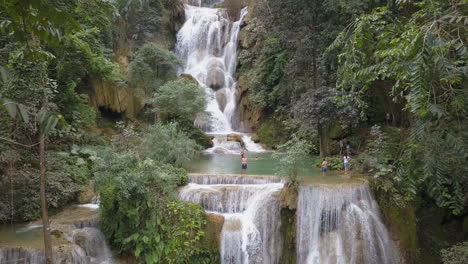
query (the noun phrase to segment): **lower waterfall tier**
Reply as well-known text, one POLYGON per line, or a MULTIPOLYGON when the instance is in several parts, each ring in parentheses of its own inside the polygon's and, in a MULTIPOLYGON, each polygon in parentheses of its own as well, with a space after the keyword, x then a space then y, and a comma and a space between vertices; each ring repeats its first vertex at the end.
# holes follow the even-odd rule
POLYGON ((298 264, 326 264, 330 263, 343 264, 372 264, 376 263, 385 264, 397 263, 395 247, 386 228, 381 219, 378 206, 371 196, 368 185, 333 186, 313 185, 300 187, 298 201, 297 250, 298 264))

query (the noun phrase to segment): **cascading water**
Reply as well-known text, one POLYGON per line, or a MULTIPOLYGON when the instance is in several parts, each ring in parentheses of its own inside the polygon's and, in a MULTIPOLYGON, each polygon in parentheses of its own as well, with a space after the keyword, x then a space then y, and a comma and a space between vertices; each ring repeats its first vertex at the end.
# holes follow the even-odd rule
POLYGON ((223 216, 225 220, 221 234, 221 264, 247 264, 252 263, 261 264, 278 264, 282 247, 282 240, 280 234, 280 206, 277 196, 283 185, 276 177, 258 177, 225 175, 210 176, 206 175, 191 175, 189 184, 180 191, 181 200, 199 203, 206 210, 223 216))
MULTIPOLYGON (((216 136, 234 133, 239 123, 237 111, 238 92, 235 77, 237 62, 237 50, 240 27, 243 19, 247 13, 247 8, 242 9, 239 21, 231 22, 225 9, 200 7, 185 5, 186 22, 177 34, 176 54, 186 62, 185 68, 180 72, 192 75, 205 90, 207 106, 205 113, 196 119, 195 124, 206 132, 216 136)), ((239 153, 241 149, 233 150, 231 143, 219 139, 214 141, 216 150, 225 150, 225 153, 239 153)), ((249 151, 261 152, 265 150, 250 140, 245 146, 249 151)), ((188 1, 188 3, 194 4, 198 1, 188 1)), ((243 133, 243 137, 250 137, 243 133)), ((208 1, 212 3, 221 1, 208 1)), ((197 5, 201 5, 200 0, 197 5)))
MULTIPOLYGON (((112 254, 110 249, 106 243, 104 236, 99 229, 92 227, 83 227, 85 228, 74 229, 71 233, 67 235, 67 239, 70 240, 71 244, 62 248, 54 247, 53 262, 55 264, 113 264, 112 254)), ((31 264, 45 264, 45 255, 43 250, 23 248, 0 248, 0 263, 17 264, 22 264, 26 263, 31 264)))
POLYGON ((395 248, 387 230, 381 219, 378 206, 371 196, 368 185, 339 186, 327 186, 314 185, 300 187, 299 192, 297 238, 297 254, 298 264, 326 264, 330 263, 343 264, 392 264, 397 263, 395 248))

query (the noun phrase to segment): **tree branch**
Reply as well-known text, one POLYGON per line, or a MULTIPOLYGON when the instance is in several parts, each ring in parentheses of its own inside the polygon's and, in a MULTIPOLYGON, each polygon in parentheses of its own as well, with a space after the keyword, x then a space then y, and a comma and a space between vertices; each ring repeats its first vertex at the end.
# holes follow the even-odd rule
POLYGON ((9 144, 18 145, 18 146, 30 148, 38 145, 40 143, 31 144, 33 145, 28 145, 22 144, 11 139, 6 138, 2 137, 0 137, 0 140, 7 142, 9 144))

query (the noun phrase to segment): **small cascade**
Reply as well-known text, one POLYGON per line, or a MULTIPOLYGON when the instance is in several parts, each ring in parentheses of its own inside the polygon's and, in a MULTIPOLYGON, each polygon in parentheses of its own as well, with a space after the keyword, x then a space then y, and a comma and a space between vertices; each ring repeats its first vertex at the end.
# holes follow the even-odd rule
MULTIPOLYGON (((90 227, 81 228, 73 230, 71 234, 68 234, 68 238, 72 244, 53 248, 53 264, 110 264, 114 263, 110 249, 107 245, 103 234, 99 229, 90 227)), ((45 255, 43 250, 13 247, 15 248, 0 248, 0 263, 17 264, 41 264, 45 263, 45 255)))
POLYGON ((180 198, 185 201, 198 203, 208 211, 214 213, 222 215, 225 219, 221 234, 221 264, 247 264, 251 263, 266 264, 278 264, 282 247, 282 240, 280 234, 280 205, 277 195, 284 185, 279 179, 271 176, 264 177, 260 176, 253 177, 247 176, 221 175, 214 176, 204 175, 189 175, 190 183, 180 190, 180 198))
POLYGON ((214 135, 214 137, 212 141, 214 146, 210 148, 205 150, 205 153, 214 154, 240 154, 243 149, 242 144, 241 146, 240 142, 234 141, 229 141, 227 137, 229 137, 226 135, 214 135))
POLYGON ((377 204, 373 199, 367 185, 333 186, 314 185, 300 187, 299 191, 297 236, 297 254, 298 264, 325 264, 329 263, 344 264, 372 264, 376 263, 385 264, 391 264, 396 263, 396 253, 394 245, 385 226, 382 222, 377 204))

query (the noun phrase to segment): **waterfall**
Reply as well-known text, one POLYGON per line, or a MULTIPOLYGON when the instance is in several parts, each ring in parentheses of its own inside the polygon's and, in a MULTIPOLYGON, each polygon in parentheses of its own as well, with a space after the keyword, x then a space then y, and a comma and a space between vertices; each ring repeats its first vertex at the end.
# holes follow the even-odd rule
MULTIPOLYGON (((185 66, 179 73, 189 74, 194 77, 205 91, 207 106, 204 114, 198 116, 195 121, 195 125, 215 136, 215 138, 235 132, 240 122, 237 107, 239 96, 235 76, 237 64, 237 50, 241 23, 247 13, 247 8, 242 9, 239 21, 231 22, 225 9, 201 7, 201 1, 185 1, 193 5, 185 5, 186 21, 177 35, 176 54, 186 62, 185 66)), ((226 153, 240 153, 242 148, 220 139, 214 141, 214 150, 222 150, 226 153)), ((265 150, 250 140, 246 146, 247 151, 260 152, 265 150)), ((207 1, 211 4, 220 1, 207 1)), ((242 135, 250 139, 250 135, 242 135)))
POLYGON ((381 219, 378 206, 371 196, 368 185, 339 186, 326 186, 314 185, 300 187, 297 213, 298 217, 297 234, 297 256, 299 264, 325 264, 329 263, 346 264, 355 264, 359 263, 370 264, 378 263, 383 264, 392 264, 397 262, 395 248, 387 230, 381 219))
MULTIPOLYGON (((53 248, 53 264, 110 264, 114 263, 112 257, 111 251, 106 242, 104 236, 99 229, 92 227, 84 227, 72 231, 71 234, 67 234, 67 239, 72 243, 69 245, 63 245, 53 248)), ((26 263, 31 264, 41 264, 45 263, 45 255, 43 250, 24 248, 0 248, 0 263, 17 264, 22 264, 26 263)))
POLYGON ((225 175, 212 176, 206 175, 191 175, 189 184, 180 190, 180 198, 185 201, 198 203, 206 210, 223 216, 225 220, 221 233, 221 264, 247 264, 251 263, 278 264, 282 247, 282 241, 280 233, 280 205, 277 196, 283 185, 278 178, 255 176, 257 177, 225 175))

